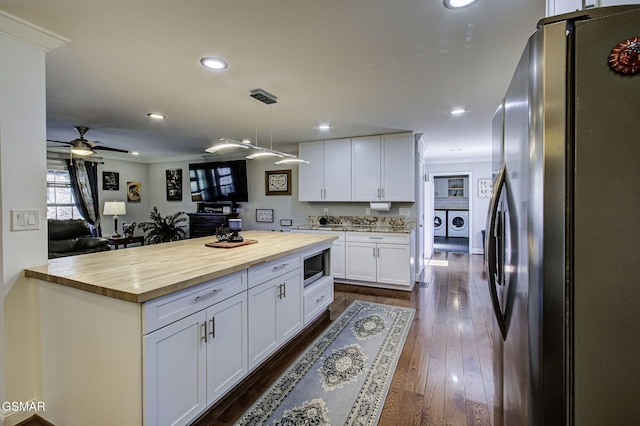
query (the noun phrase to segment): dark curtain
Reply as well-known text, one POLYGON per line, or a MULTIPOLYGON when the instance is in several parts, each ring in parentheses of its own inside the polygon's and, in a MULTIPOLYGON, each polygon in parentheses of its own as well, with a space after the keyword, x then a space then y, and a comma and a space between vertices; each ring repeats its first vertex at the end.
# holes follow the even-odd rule
POLYGON ((102 236, 101 232, 100 221, 98 193, 98 182, 97 163, 87 162, 81 159, 70 160, 66 160, 68 169, 70 176, 72 190, 75 198, 77 207, 84 218, 91 226, 93 236, 102 236))

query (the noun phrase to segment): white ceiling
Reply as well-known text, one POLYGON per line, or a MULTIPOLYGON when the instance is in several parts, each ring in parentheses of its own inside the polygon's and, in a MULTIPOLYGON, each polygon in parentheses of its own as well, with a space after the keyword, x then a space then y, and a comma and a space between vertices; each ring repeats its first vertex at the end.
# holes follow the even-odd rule
POLYGON ((490 158, 491 118, 509 82, 524 45, 544 13, 545 0, 482 0, 466 9, 455 11, 444 8, 442 0, 182 0, 0 0, 0 9, 71 40, 47 54, 47 138, 72 141, 77 135, 72 126, 85 125, 91 128, 86 138, 100 141, 107 146, 140 151, 139 161, 153 162, 200 154, 219 137, 254 139, 258 126, 258 144, 282 149, 303 141, 404 131, 423 132, 432 161, 464 161, 490 158), (220 56, 229 62, 229 69, 222 71, 205 70, 198 61, 205 56, 220 56), (279 98, 272 107, 256 102, 248 93, 260 87, 279 98), (447 111, 457 106, 469 109, 464 117, 451 117, 447 111), (162 112, 168 116, 164 123, 148 119, 147 112, 162 112), (332 130, 322 133, 314 127, 321 122, 331 123, 332 130))

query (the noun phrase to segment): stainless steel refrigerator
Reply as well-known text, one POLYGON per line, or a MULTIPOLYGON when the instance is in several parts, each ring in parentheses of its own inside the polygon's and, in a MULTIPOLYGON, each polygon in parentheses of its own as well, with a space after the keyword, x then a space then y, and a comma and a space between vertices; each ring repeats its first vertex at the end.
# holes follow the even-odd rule
POLYGON ((486 255, 490 291, 495 317, 492 339, 495 351, 494 368, 495 407, 494 420, 495 425, 640 425, 640 228, 640 17, 640 5, 599 8, 542 19, 527 45, 503 101, 493 119, 495 179, 487 226, 486 255))

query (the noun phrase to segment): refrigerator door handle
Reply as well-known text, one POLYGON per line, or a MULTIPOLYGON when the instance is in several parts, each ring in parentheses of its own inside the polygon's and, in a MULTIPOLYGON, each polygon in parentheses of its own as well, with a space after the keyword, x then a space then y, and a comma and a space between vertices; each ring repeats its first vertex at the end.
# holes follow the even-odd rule
POLYGON ((486 262, 490 295, 495 316, 502 334, 504 340, 506 331, 504 316, 501 308, 497 289, 498 283, 498 274, 501 269, 498 264, 500 260, 498 259, 497 246, 496 226, 498 217, 498 211, 500 198, 505 187, 506 175, 506 165, 503 164, 497 176, 493 187, 492 198, 490 203, 487 221, 487 228, 485 244, 486 262))

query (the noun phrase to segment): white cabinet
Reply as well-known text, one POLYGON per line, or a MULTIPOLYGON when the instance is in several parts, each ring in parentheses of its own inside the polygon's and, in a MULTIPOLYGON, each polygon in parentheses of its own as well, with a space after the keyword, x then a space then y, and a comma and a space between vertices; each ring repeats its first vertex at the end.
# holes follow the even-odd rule
POLYGON ((310 285, 304 288, 304 322, 305 326, 310 323, 327 309, 334 299, 334 285, 333 278, 329 276, 324 276, 310 285))
POLYGON ((346 232, 346 257, 347 263, 346 276, 347 280, 361 281, 370 284, 381 284, 386 287, 409 290, 413 287, 415 279, 415 230, 408 234, 361 232, 346 232))
POLYGON ((248 321, 249 325, 249 370, 253 369, 266 359, 277 349, 301 330, 303 326, 303 315, 302 270, 299 268, 266 281, 249 289, 248 293, 249 307, 248 321))
POLYGON ((338 139, 334 140, 318 141, 299 144, 299 156, 311 162, 299 164, 299 201, 351 201, 351 154, 350 139, 338 139))
POLYGON ((144 336, 145 424, 152 425, 178 425, 187 424, 208 406, 217 400, 234 385, 247 374, 247 293, 243 292, 183 318, 144 336))
POLYGON ((415 201, 415 151, 412 133, 397 134, 351 138, 352 201, 404 201, 411 202, 415 201))

